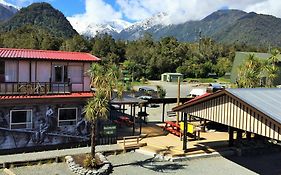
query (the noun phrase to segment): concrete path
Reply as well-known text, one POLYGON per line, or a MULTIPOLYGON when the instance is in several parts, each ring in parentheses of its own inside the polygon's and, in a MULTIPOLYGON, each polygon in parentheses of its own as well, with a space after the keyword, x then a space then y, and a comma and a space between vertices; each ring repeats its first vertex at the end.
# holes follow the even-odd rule
MULTIPOLYGON (((29 153, 25 153, 9 155, 4 155, 0 156, 0 164, 8 163, 27 162, 35 161, 52 159, 65 157, 65 156, 69 155, 73 155, 85 153, 90 153, 90 147, 84 147, 80 148, 66 149, 60 150, 56 150, 39 152, 29 153)), ((107 152, 122 151, 123 149, 122 145, 114 144, 112 145, 100 145, 96 146, 96 152, 107 152)))

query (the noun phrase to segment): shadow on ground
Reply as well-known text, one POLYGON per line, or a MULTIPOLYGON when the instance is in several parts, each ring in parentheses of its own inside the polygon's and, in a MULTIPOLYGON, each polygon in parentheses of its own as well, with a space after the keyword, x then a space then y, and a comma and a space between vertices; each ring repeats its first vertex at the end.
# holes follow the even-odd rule
POLYGON ((272 153, 261 155, 256 155, 240 156, 242 157, 236 156, 234 156, 224 157, 231 161, 241 166, 257 173, 257 174, 264 175, 281 175, 281 152, 277 153, 272 153))
POLYGON ((170 173, 174 171, 181 170, 179 169, 183 169, 188 165, 185 165, 178 163, 173 162, 169 163, 166 162, 168 161, 163 161, 156 159, 158 158, 153 157, 141 161, 137 161, 130 163, 126 164, 114 165, 113 168, 117 167, 130 166, 137 166, 154 171, 154 172, 163 173, 170 173))

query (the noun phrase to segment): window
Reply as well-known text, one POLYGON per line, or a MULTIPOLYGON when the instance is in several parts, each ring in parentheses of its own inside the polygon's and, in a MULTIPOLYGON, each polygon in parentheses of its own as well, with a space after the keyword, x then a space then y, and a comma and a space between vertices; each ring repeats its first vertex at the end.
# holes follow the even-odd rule
POLYGON ((59 126, 76 125, 77 117, 77 108, 59 108, 58 111, 58 126, 59 126))
POLYGON ((10 111, 10 129, 31 129, 32 127, 32 110, 14 110, 10 111))
POLYGON ((5 62, 4 61, 0 61, 0 82, 5 82, 5 62))
POLYGON ((54 68, 54 76, 53 80, 56 82, 67 82, 68 80, 68 71, 67 66, 63 65, 55 65, 54 68))

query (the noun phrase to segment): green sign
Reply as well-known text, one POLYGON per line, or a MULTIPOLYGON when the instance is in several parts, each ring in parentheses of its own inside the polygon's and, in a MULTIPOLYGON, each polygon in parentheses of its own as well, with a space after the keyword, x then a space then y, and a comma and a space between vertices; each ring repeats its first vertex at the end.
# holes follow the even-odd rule
POLYGON ((116 132, 116 126, 114 125, 106 125, 108 126, 104 126, 103 129, 103 134, 108 135, 114 135, 116 132))

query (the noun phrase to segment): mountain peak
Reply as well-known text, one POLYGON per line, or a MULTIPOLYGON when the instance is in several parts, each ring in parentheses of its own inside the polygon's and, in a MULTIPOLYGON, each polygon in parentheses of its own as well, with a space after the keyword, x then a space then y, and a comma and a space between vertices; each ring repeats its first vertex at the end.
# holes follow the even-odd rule
POLYGON ((74 30, 69 22, 62 13, 58 10, 54 8, 49 4, 44 2, 40 2, 42 3, 34 3, 27 7, 23 8, 17 13, 8 21, 3 25, 4 31, 8 31, 13 30, 26 25, 32 25, 40 27, 45 29, 51 33, 53 35, 59 37, 68 38, 73 36, 78 33, 74 30))
POLYGON ((217 20, 221 18, 227 18, 232 17, 236 19, 237 18, 239 18, 247 14, 246 12, 240 10, 232 9, 221 9, 219 10, 214 12, 209 15, 202 20, 205 21, 210 21, 217 20))

